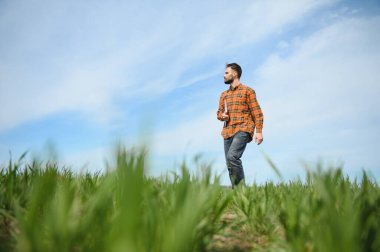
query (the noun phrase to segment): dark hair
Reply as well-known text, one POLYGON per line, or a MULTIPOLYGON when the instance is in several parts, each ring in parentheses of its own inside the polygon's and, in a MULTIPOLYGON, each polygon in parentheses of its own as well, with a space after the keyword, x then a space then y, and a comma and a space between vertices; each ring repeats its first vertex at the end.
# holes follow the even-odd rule
POLYGON ((239 65, 236 63, 227 63, 226 66, 226 68, 230 67, 232 69, 237 72, 237 73, 239 80, 242 74, 242 70, 240 66, 241 65, 239 65))

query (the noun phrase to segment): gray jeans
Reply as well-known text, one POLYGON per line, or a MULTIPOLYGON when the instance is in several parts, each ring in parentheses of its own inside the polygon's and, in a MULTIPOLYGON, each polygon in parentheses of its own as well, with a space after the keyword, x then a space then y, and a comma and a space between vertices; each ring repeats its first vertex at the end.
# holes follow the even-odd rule
POLYGON ((237 132, 235 135, 227 139, 224 139, 224 146, 226 162, 232 186, 233 187, 239 184, 243 179, 244 184, 244 172, 241 159, 240 159, 245 149, 247 144, 251 139, 251 135, 246 132, 237 132))

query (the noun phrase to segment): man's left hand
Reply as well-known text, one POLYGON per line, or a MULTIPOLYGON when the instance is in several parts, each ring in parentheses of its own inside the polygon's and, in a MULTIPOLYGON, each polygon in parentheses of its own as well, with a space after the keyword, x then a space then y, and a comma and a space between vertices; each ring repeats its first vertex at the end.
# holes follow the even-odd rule
POLYGON ((263 142, 263 138, 262 133, 256 133, 255 138, 255 142, 258 146, 259 145, 263 142))

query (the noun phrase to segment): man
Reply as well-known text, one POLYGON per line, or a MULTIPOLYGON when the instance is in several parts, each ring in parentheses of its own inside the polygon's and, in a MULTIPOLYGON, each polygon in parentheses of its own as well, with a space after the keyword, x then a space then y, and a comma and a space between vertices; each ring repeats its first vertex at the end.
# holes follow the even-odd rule
POLYGON ((251 88, 240 83, 240 79, 242 72, 241 67, 235 63, 226 64, 226 69, 224 75, 224 83, 230 85, 229 89, 223 92, 220 97, 219 106, 217 113, 217 119, 225 122, 221 133, 224 139, 224 144, 225 156, 231 182, 233 187, 238 185, 242 180, 244 184, 244 172, 241 160, 241 157, 246 147, 247 143, 251 142, 253 138, 258 145, 262 143, 263 139, 262 133, 263 125, 263 114, 256 98, 255 91, 251 88), (256 134, 254 135, 255 127, 256 129, 256 134))

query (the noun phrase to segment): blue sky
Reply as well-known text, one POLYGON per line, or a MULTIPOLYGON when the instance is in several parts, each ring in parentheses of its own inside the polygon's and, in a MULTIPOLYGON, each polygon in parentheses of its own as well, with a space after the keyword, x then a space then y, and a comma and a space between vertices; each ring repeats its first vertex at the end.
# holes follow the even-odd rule
POLYGON ((0 4, 0 163, 5 164, 10 158, 9 152, 15 158, 28 149, 30 157, 41 155, 53 143, 60 163, 71 165, 77 172, 86 169, 93 171, 104 169, 104 159, 111 159, 113 148, 119 141, 130 147, 145 144, 149 147, 151 175, 158 175, 174 169, 185 159, 190 163, 194 155, 201 154, 205 162, 212 162, 214 171, 222 176, 223 183, 228 184, 228 177, 224 163, 223 144, 220 134, 222 123, 216 120, 216 111, 220 94, 228 87, 223 83, 224 65, 228 62, 237 62, 244 68, 241 82, 255 89, 265 116, 262 145, 249 144, 242 158, 248 183, 276 180, 276 176, 265 160, 262 151, 270 156, 286 179, 305 176, 303 161, 313 167, 321 159, 326 166, 343 164, 345 172, 354 178, 365 168, 380 182, 380 162, 377 151, 380 146, 380 67, 380 5, 378 1, 238 1, 152 1, 17 1, 3 0, 0 4))

